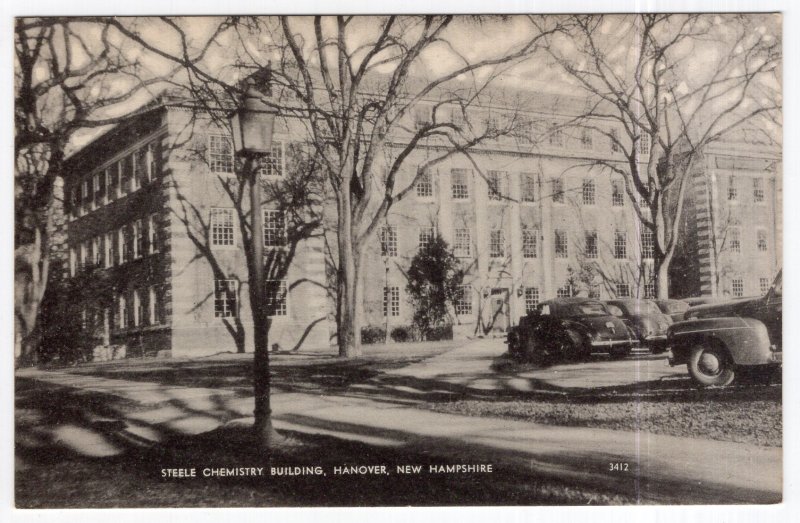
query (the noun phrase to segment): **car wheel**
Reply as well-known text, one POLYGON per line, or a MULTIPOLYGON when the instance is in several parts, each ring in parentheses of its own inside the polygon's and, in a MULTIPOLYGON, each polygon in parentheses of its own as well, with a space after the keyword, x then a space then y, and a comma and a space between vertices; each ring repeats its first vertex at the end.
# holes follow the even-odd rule
POLYGON ((704 343, 695 346, 691 349, 687 365, 690 376, 699 384, 705 386, 724 386, 729 384, 733 381, 735 373, 733 364, 725 350, 718 346, 704 343))

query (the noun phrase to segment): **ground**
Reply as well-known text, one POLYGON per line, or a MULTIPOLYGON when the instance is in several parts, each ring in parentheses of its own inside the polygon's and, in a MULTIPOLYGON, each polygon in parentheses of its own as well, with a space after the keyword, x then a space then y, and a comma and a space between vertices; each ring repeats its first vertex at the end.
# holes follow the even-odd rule
POLYGON ((246 354, 181 360, 131 360, 17 374, 16 503, 21 507, 115 506, 294 506, 298 505, 613 504, 680 502, 773 502, 780 499, 781 383, 753 375, 726 389, 696 389, 681 367, 669 368, 662 357, 649 356, 613 362, 600 356, 587 363, 538 368, 505 359, 502 339, 462 343, 380 346, 367 348, 365 357, 347 361, 326 353, 273 354, 274 419, 295 444, 277 449, 269 459, 256 449, 240 419, 252 412, 250 359, 246 354), (162 479, 162 468, 254 466, 321 466, 328 476, 180 479, 162 479), (490 479, 481 474, 404 476, 391 469, 396 463, 421 465, 471 463, 483 460, 496 464, 490 479), (764 464, 765 469, 717 479, 714 457, 734 454, 744 463, 764 464), (349 464, 390 464, 387 476, 331 477, 334 467, 349 464), (696 471, 671 458, 689 444, 695 451, 696 471), (600 470, 616 459, 630 463, 630 474, 600 470), (628 449, 631 443, 638 448, 639 434, 647 435, 644 458, 635 458, 628 449), (695 489, 692 478, 701 479, 705 489, 695 489))

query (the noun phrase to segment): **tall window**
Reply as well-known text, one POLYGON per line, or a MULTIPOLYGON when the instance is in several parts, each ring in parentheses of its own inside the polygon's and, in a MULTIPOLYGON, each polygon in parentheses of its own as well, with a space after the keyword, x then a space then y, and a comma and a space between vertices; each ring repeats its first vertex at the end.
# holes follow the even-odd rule
POLYGON ((157 156, 159 151, 157 142, 153 141, 147 145, 146 161, 147 163, 147 181, 149 182, 154 180, 158 173, 158 160, 157 156))
POLYGON ((563 179, 551 179, 552 187, 552 199, 554 203, 564 203, 564 194, 563 179))
POLYGON ((727 195, 728 201, 736 201, 738 197, 738 192, 736 182, 736 176, 730 175, 728 182, 728 191, 727 195))
POLYGON ((83 214, 89 213, 94 204, 93 199, 91 191, 91 182, 90 178, 87 178, 82 181, 82 210, 83 214))
POLYGON ((536 178, 534 173, 526 172, 521 173, 521 200, 524 202, 535 202, 535 198, 536 178))
POLYGON ((222 134, 209 134, 208 139, 208 160, 211 172, 220 173, 233 173, 233 150, 231 140, 229 136, 222 134))
POLYGON ((382 256, 395 257, 398 255, 397 233, 396 226, 388 225, 381 228, 380 236, 381 254, 382 256))
POLYGON ((593 130, 590 128, 581 128, 581 134, 580 138, 581 144, 582 149, 587 150, 591 150, 593 147, 593 130))
POLYGON ((525 309, 526 313, 535 310, 539 302, 539 292, 538 288, 534 287, 526 287, 524 291, 525 309))
POLYGON ((744 297, 744 284, 743 279, 739 278, 735 278, 737 279, 732 279, 731 285, 732 289, 732 293, 734 297, 744 297))
POLYGON ((259 164, 259 176, 284 176, 284 144, 279 141, 273 141, 270 151, 261 157, 259 164))
POLYGON ((121 169, 120 180, 120 192, 125 195, 135 189, 132 188, 132 181, 134 177, 133 169, 134 165, 133 155, 131 154, 120 160, 121 169))
POLYGON ((140 218, 133 223, 133 238, 134 242, 133 247, 133 258, 136 259, 140 258, 144 253, 144 245, 143 222, 140 218))
POLYGON ((612 206, 624 206, 625 196, 624 181, 616 179, 617 180, 612 180, 612 206))
POLYGON ((731 228, 729 232, 730 236, 730 241, 729 243, 731 253, 741 253, 741 234, 739 228, 731 228))
POLYGON ((555 244, 555 258, 568 258, 568 238, 567 231, 561 230, 554 230, 555 244))
POLYGON ((106 201, 109 202, 113 201, 117 197, 118 187, 118 168, 116 163, 115 163, 105 169, 104 172, 106 180, 105 182, 106 192, 106 201))
POLYGON ((469 185, 468 174, 470 171, 466 169, 451 169, 451 180, 452 198, 455 200, 465 200, 469 198, 469 185))
POLYGON ((650 154, 650 136, 646 134, 642 134, 637 144, 637 149, 640 154, 645 155, 650 154))
POLYGON ((134 289, 132 294, 133 300, 133 320, 132 322, 133 326, 137 326, 141 325, 144 317, 144 307, 143 301, 141 298, 140 292, 138 289, 134 289))
POLYGON ((585 236, 585 256, 588 258, 598 258, 598 236, 596 231, 586 231, 585 236))
POLYGON ((614 236, 614 257, 617 259, 627 259, 627 235, 625 231, 615 231, 614 236))
POLYGON ((768 248, 767 241, 767 232, 760 228, 757 232, 757 245, 758 251, 763 252, 767 252, 768 248))
POLYGON ((507 196, 507 171, 501 171, 491 170, 487 172, 488 196, 490 200, 501 200, 507 196))
POLYGON ((644 293, 644 299, 653 299, 656 297, 655 286, 655 282, 651 277, 644 285, 643 289, 644 293))
POLYGON ((128 316, 127 301, 124 294, 120 294, 118 297, 117 318, 117 326, 119 329, 123 329, 127 328, 128 324, 128 316))
POLYGON ((423 170, 419 175, 416 186, 416 191, 417 197, 425 199, 433 197, 433 187, 431 175, 428 170, 423 170))
POLYGON ((150 180, 148 173, 149 168, 148 151, 148 146, 143 146, 134 153, 134 159, 135 163, 134 168, 134 183, 137 188, 146 184, 150 180))
POLYGON ((455 229, 454 234, 454 253, 456 257, 470 257, 471 253, 471 237, 469 229, 455 229))
POLYGON ((760 291, 762 295, 766 294, 769 290, 770 286, 770 279, 765 277, 761 277, 760 279, 759 277, 759 285, 760 291))
POLYGON ((105 234, 104 243, 104 267, 109 268, 114 265, 114 250, 115 236, 113 232, 109 232, 105 234))
POLYGON ((148 253, 153 254, 159 252, 160 248, 159 219, 158 213, 153 213, 148 216, 148 253))
POLYGON ((237 284, 236 280, 230 279, 214 279, 214 313, 215 317, 220 318, 236 317, 238 313, 237 294, 237 284))
POLYGON ((572 297, 572 286, 569 284, 565 284, 565 285, 557 289, 557 297, 560 298, 567 298, 572 297))
POLYGON ((584 179, 582 185, 582 199, 584 205, 595 205, 596 199, 596 190, 595 181, 591 179, 584 179))
POLYGON ((265 280, 266 306, 267 315, 271 317, 282 316, 287 316, 288 310, 287 301, 288 297, 286 280, 265 280))
POLYGON ((422 227, 419 229, 418 242, 418 246, 420 250, 428 246, 433 240, 435 236, 435 229, 432 227, 422 227))
POLYGON ((759 203, 764 202, 764 197, 763 178, 753 178, 753 192, 754 202, 759 203))
POLYGON ((654 240, 654 236, 653 231, 648 228, 644 227, 641 231, 641 255, 643 259, 653 259, 655 250, 654 240))
POLYGON ((504 231, 500 229, 490 230, 490 258, 501 258, 505 256, 505 250, 504 231))
POLYGON ((471 285, 460 285, 459 290, 458 297, 455 302, 454 306, 456 314, 460 316, 472 315, 473 311, 473 294, 471 285))
POLYGON ((384 287, 383 310, 383 316, 389 316, 396 317, 400 315, 400 289, 396 285, 391 287, 384 287))
POLYGON ((102 265, 103 262, 102 240, 101 236, 95 236, 92 240, 92 244, 93 264, 98 267, 102 265))
POLYGON ((630 297, 630 288, 629 284, 625 283, 616 283, 615 288, 615 293, 618 298, 625 298, 630 297))
POLYGON ((210 212, 211 242, 212 246, 234 246, 234 232, 233 209, 225 208, 212 208, 210 212))
POLYGON ((552 124, 550 128, 549 141, 549 145, 556 147, 563 147, 564 143, 563 130, 556 124, 552 124))
POLYGON ((609 131, 610 139, 610 150, 613 152, 620 152, 619 137, 619 133, 617 129, 613 128, 609 131))
POLYGON ((104 172, 99 172, 92 175, 93 185, 93 208, 96 208, 104 203, 104 172))
POLYGON ((523 246, 522 244, 524 258, 536 258, 538 251, 538 230, 523 230, 523 246))
POLYGON ((263 210, 264 220, 264 247, 271 248, 286 246, 286 227, 284 213, 280 210, 263 210))
POLYGON ((73 277, 75 276, 77 270, 78 256, 76 251, 76 247, 74 245, 69 247, 69 264, 70 276, 73 277))
POLYGON ((150 286, 148 289, 148 324, 153 325, 157 325, 161 323, 159 315, 160 305, 159 306, 160 294, 156 286, 150 286))
POLYGON ((128 250, 127 235, 126 231, 127 227, 124 226, 117 230, 117 263, 122 264, 126 262, 128 258, 128 250))

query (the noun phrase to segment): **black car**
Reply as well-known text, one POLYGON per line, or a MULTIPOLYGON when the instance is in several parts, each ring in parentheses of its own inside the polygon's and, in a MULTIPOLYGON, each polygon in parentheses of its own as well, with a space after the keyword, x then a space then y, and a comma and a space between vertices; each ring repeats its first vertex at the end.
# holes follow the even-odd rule
POLYGON ((609 300, 605 302, 611 312, 628 321, 640 342, 654 353, 662 352, 665 348, 667 329, 673 322, 670 316, 664 314, 652 300, 628 298, 609 300))
POLYGON ((542 302, 532 311, 520 319, 519 325, 511 328, 508 334, 507 341, 510 355, 518 359, 524 359, 542 363, 550 363, 561 360, 579 360, 588 358, 590 354, 600 352, 619 358, 628 355, 632 347, 638 344, 638 341, 621 319, 613 316, 602 302, 587 298, 560 298, 542 302))
POLYGON ((672 318, 673 322, 683 320, 685 312, 689 309, 689 304, 683 300, 673 299, 659 299, 654 301, 661 311, 672 318))

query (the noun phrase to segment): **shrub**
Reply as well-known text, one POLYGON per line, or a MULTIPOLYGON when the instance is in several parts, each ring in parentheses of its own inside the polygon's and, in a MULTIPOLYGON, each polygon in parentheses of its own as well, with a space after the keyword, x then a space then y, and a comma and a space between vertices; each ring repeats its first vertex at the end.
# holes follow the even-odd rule
POLYGON ((396 342, 401 343, 413 341, 414 337, 411 327, 403 326, 400 326, 393 328, 390 335, 392 340, 396 342))
POLYGON ((362 344, 384 343, 386 336, 386 332, 384 328, 379 326, 369 326, 361 329, 361 340, 362 344))
POLYGON ((426 334, 425 339, 428 341, 434 341, 453 340, 453 329, 452 325, 444 325, 442 326, 434 327, 430 328, 426 334))

